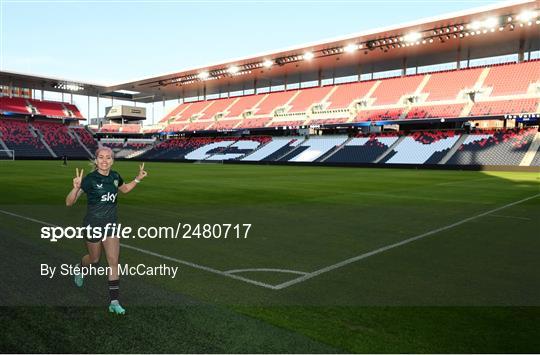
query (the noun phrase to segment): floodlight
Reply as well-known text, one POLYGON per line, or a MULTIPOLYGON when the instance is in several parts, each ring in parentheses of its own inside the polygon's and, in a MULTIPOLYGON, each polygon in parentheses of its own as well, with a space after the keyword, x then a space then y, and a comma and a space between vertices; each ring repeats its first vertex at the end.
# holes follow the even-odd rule
POLYGON ((420 33, 416 32, 412 32, 404 36, 403 39, 407 42, 415 42, 422 38, 422 36, 420 33))
POLYGON ((499 23, 498 19, 494 17, 492 17, 485 20, 484 19, 483 25, 485 28, 490 29, 495 28, 499 23))
POLYGON ((238 66, 232 66, 230 67, 229 67, 227 71, 231 74, 233 74, 238 73, 240 69, 239 68, 238 66))
POLYGON ((479 21, 475 21, 471 23, 468 26, 470 29, 477 30, 481 28, 482 27, 482 23, 479 21))
POLYGON ((307 52, 303 54, 302 58, 305 60, 310 60, 314 58, 314 54, 311 52, 307 52))
POLYGON ((348 45, 344 47, 345 52, 350 53, 351 53, 358 49, 358 46, 354 44, 348 44, 348 45))
POLYGON ((537 12, 528 10, 524 10, 526 11, 521 12, 517 17, 519 21, 524 22, 528 22, 537 16, 537 12))

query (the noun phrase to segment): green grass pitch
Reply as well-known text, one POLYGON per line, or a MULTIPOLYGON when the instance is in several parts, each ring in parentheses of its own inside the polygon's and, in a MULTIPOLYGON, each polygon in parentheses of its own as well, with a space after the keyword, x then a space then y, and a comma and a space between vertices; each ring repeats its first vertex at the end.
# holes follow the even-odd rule
MULTIPOLYGON (((41 222, 65 226, 80 226, 85 209, 85 196, 75 207, 66 208, 64 202, 76 167, 90 169, 86 162, 69 162, 68 168, 54 161, 0 161, 0 352, 317 352, 487 352, 540 353, 540 173, 441 171, 406 169, 387 169, 164 163, 145 163, 149 176, 131 194, 118 196, 120 221, 129 226, 174 226, 182 224, 252 224, 247 238, 135 239, 122 240, 121 263, 179 266, 178 277, 125 276, 121 280, 121 299, 127 310, 125 317, 114 317, 106 313, 107 300, 106 277, 90 276, 81 290, 74 286, 70 277, 40 277, 40 264, 76 263, 85 250, 82 240, 61 240, 55 243, 40 238, 41 222)), ((114 168, 129 182, 139 169, 136 162, 115 162, 114 168)))

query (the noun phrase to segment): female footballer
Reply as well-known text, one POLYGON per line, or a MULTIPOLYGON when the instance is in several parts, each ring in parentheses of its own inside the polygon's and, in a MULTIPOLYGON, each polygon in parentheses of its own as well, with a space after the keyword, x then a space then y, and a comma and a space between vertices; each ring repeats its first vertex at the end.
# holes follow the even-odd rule
MULTIPOLYGON (((83 178, 83 170, 76 169, 76 175, 73 181, 73 187, 65 199, 68 207, 74 205, 83 192, 87 194, 87 212, 84 218, 84 226, 90 226, 93 231, 97 230, 102 232, 89 238, 85 236, 88 253, 82 257, 80 266, 85 267, 99 263, 102 245, 105 251, 107 262, 110 268, 108 279, 110 301, 109 312, 119 314, 125 314, 125 309, 119 304, 119 281, 118 268, 120 241, 117 235, 109 235, 111 228, 105 229, 106 225, 117 224, 117 200, 118 190, 124 193, 128 193, 148 175, 144 168, 144 163, 140 165, 139 173, 131 183, 125 183, 118 172, 111 170, 114 160, 112 149, 106 147, 97 148, 95 156, 94 171, 83 178)), ((84 284, 82 274, 75 274, 75 284, 80 287, 84 284)))

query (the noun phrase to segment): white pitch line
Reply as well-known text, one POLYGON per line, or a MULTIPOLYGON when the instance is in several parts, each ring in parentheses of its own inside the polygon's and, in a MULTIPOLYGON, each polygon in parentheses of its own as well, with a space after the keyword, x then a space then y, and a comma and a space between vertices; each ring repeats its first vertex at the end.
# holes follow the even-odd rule
POLYGON ((167 256, 144 249, 128 245, 121 243, 120 246, 137 251, 142 253, 160 258, 166 260, 172 261, 181 264, 189 266, 193 268, 202 270, 223 276, 242 281, 259 286, 271 289, 275 289, 275 286, 240 276, 232 274, 208 267, 187 261, 167 256))
POLYGON ((0 210, 1 213, 15 217, 20 218, 37 223, 37 224, 41 224, 53 227, 57 227, 58 226, 44 221, 39 220, 24 216, 20 215, 10 212, 2 210, 0 210))
POLYGON ((248 272, 270 272, 285 273, 289 273, 301 275, 305 275, 309 273, 294 270, 286 269, 264 268, 248 268, 246 269, 239 269, 229 270, 225 271, 225 273, 230 274, 248 272))
POLYGON ((508 218, 513 219, 525 220, 529 221, 533 219, 530 218, 514 216, 510 216, 495 214, 491 214, 490 217, 508 218))
MULTIPOLYGON (((166 260, 189 266, 196 269, 202 270, 230 278, 242 281, 259 286, 271 289, 275 289, 275 286, 240 276, 232 274, 208 267, 187 261, 167 256, 144 249, 125 244, 126 243, 120 243, 121 246, 125 248, 140 252, 141 253, 153 256, 166 260)), ((56 227, 62 227, 47 222, 32 218, 10 212, 4 210, 0 210, 0 213, 30 221, 36 223, 49 226, 56 227)))
POLYGON ((534 195, 505 205, 462 220, 446 226, 432 230, 427 232, 401 241, 393 244, 387 245, 369 252, 350 258, 329 266, 320 269, 305 275, 289 281, 276 285, 274 289, 282 289, 307 280, 322 274, 345 266, 355 262, 386 251, 395 248, 408 244, 412 242, 432 235, 458 226, 473 220, 486 216, 490 214, 504 209, 524 202, 540 196, 540 192, 539 194, 534 195))

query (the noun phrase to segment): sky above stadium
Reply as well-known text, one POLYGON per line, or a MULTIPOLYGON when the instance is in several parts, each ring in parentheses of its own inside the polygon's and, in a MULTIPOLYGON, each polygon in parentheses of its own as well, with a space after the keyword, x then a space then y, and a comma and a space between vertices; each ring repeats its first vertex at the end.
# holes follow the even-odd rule
POLYGON ((118 83, 215 63, 360 32, 496 3, 496 1, 380 0, 376 1, 348 0, 326 1, 176 1, 172 0, 118 1, 80 1, 0 0, 0 70, 20 72, 104 84, 118 83))

